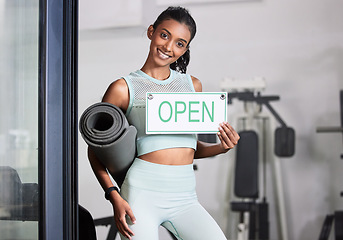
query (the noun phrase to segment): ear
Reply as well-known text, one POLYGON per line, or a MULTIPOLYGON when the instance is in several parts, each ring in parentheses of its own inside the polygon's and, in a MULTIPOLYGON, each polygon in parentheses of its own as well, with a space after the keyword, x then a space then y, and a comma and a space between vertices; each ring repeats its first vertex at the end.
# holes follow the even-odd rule
POLYGON ((152 26, 151 24, 148 28, 147 32, 147 36, 151 41, 152 37, 152 36, 154 32, 153 24, 152 26))

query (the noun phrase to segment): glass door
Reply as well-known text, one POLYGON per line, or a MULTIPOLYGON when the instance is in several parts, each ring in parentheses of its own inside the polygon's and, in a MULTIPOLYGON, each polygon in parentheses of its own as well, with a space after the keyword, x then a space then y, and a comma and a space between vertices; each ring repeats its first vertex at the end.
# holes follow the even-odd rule
POLYGON ((0 99, 0 224, 0 239, 38 239, 39 194, 38 179, 38 73, 39 11, 39 0, 0 0, 0 99))
POLYGON ((0 156, 0 240, 46 240, 51 239, 78 240, 77 161, 77 62, 78 0, 0 0, 0 156))

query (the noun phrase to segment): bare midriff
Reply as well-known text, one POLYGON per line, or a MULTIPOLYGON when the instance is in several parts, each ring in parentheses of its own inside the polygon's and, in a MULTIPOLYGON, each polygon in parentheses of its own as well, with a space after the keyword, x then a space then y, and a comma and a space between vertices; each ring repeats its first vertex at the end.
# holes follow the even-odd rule
POLYGON ((190 148, 171 148, 167 149, 164 149, 156 151, 139 156, 137 157, 139 158, 146 161, 153 163, 159 164, 170 165, 186 165, 191 164, 193 163, 194 155, 194 149, 190 148))

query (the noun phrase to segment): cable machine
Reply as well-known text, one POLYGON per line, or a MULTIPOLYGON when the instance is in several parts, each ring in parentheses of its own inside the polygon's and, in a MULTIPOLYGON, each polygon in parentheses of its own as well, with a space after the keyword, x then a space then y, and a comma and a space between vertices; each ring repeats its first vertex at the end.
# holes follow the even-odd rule
MULTIPOLYGON (((279 100, 280 96, 262 96, 261 92, 265 87, 265 81, 261 78, 257 78, 250 80, 244 80, 224 79, 221 84, 222 89, 228 92, 228 104, 232 104, 234 99, 244 102, 244 113, 236 118, 240 126, 238 130, 241 138, 236 150, 236 159, 234 173, 234 194, 236 198, 240 198, 240 201, 231 201, 231 211, 239 213, 240 217, 238 227, 237 240, 269 240, 269 206, 266 193, 267 185, 266 175, 267 169, 267 158, 268 144, 270 141, 268 132, 271 127, 270 115, 263 113, 261 108, 266 107, 281 126, 276 128, 274 134, 274 154, 278 157, 290 157, 294 155, 295 149, 295 132, 293 128, 289 127, 271 105, 270 102, 279 100)), ((280 239, 284 240, 288 240, 287 231, 286 218, 283 193, 283 187, 279 162, 278 158, 271 158, 272 170, 275 185, 278 210, 278 221, 280 232, 280 239)))
MULTIPOLYGON (((329 214, 326 216, 324 221, 322 227, 319 238, 319 240, 328 240, 331 232, 332 226, 334 226, 334 234, 335 240, 343 240, 343 211, 341 210, 336 210, 333 214, 329 214)), ((317 133, 342 133, 343 135, 343 90, 341 90, 340 93, 340 108, 341 122, 341 126, 335 127, 318 127, 317 129, 317 133)), ((343 197, 343 192, 341 192, 339 196, 343 197)), ((343 154, 341 154, 340 158, 343 159, 343 154)))

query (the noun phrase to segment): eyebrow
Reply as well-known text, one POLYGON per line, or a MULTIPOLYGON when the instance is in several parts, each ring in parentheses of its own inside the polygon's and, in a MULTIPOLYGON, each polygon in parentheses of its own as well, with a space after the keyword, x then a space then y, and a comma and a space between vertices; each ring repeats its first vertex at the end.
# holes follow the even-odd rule
MULTIPOLYGON (((163 28, 163 30, 164 30, 170 35, 172 35, 167 29, 163 28)), ((180 40, 186 43, 187 44, 189 43, 184 39, 180 38, 180 40)))

